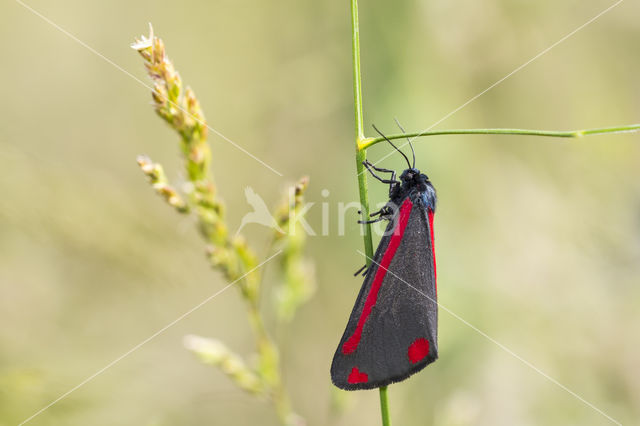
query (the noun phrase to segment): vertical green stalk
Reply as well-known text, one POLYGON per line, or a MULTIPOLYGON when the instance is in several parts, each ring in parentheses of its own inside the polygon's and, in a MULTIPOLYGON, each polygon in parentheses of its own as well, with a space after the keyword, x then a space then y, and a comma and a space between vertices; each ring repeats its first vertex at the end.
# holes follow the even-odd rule
MULTIPOLYGON (((352 46, 353 75, 354 104, 356 137, 355 141, 356 153, 356 167, 358 175, 358 185, 361 207, 362 220, 365 221, 369 219, 369 204, 368 195, 367 176, 365 172, 363 163, 366 159, 366 150, 360 148, 361 144, 365 138, 363 124, 363 112, 360 63, 359 28, 358 13, 358 5, 357 0, 351 0, 352 46)), ((373 247, 371 231, 371 225, 367 223, 363 223, 363 236, 365 252, 367 257, 366 262, 367 266, 369 266, 373 257, 373 247)), ((387 386, 379 388, 380 395, 381 413, 383 426, 390 426, 391 422, 389 412, 387 392, 387 386)))
POLYGON ((358 140, 364 139, 362 97, 360 63, 359 31, 358 10, 357 0, 351 0, 352 37, 353 78, 354 100, 355 114, 356 136, 358 140))
MULTIPOLYGON (((363 163, 366 159, 366 150, 359 149, 361 142, 365 139, 363 127, 363 113, 361 84, 360 65, 359 31, 358 18, 358 9, 357 0, 351 0, 352 34, 353 81, 354 97, 355 124, 356 136, 355 142, 356 154, 356 165, 358 176, 358 185, 360 198, 362 219, 365 221, 369 219, 369 209, 367 177, 363 163)), ((366 263, 369 265, 373 256, 373 247, 371 235, 371 224, 364 224, 363 227, 364 246, 367 257, 366 263)))
POLYGON ((383 421, 383 426, 390 426, 391 422, 390 421, 389 407, 388 402, 387 390, 387 386, 385 386, 380 388, 379 387, 380 397, 381 413, 383 421))

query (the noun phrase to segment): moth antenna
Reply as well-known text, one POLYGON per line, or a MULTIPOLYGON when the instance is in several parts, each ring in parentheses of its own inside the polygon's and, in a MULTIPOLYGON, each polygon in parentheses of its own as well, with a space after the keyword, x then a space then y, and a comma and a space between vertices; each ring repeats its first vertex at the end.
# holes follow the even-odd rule
POLYGON ((404 157, 410 169, 411 168, 412 168, 411 164, 409 161, 408 157, 394 144, 374 125, 372 125, 376 132, 378 133, 394 148, 404 157))
MULTIPOLYGON (((406 137, 407 140, 410 146, 412 153, 413 160, 413 164, 412 168, 415 168, 415 164, 416 160, 415 153, 411 140, 409 137, 406 137)), ((406 132, 402 125, 401 125, 397 119, 397 118, 394 117, 394 120, 404 135, 406 132)))

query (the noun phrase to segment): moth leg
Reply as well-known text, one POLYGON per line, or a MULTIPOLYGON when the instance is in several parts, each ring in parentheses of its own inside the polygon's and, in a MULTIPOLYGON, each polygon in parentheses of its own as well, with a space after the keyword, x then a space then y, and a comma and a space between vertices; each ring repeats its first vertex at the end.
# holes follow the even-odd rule
POLYGON ((364 221, 362 220, 358 220, 358 224, 370 224, 379 222, 385 220, 391 220, 393 216, 394 211, 390 206, 386 205, 377 211, 369 214, 370 218, 375 216, 379 216, 376 218, 364 221))
POLYGON ((366 274, 367 270, 368 269, 366 264, 359 269, 359 270, 354 273, 354 276, 356 276, 361 273, 362 273, 363 277, 366 274))
POLYGON ((371 163, 367 159, 362 163, 374 177, 385 184, 389 184, 389 196, 391 196, 394 190, 401 182, 396 179, 396 171, 377 167, 371 163), (391 173, 390 179, 383 179, 374 173, 373 170, 386 173, 391 173))
POLYGON ((359 224, 369 224, 379 222, 385 220, 390 220, 393 216, 393 210, 390 206, 386 205, 377 211, 369 214, 370 217, 379 216, 376 218, 365 221, 359 219, 358 221, 359 224))
MULTIPOLYGON (((367 160, 362 162, 372 176, 381 182, 390 185, 389 190, 390 196, 396 186, 401 183, 396 178, 396 172, 393 170, 381 168, 375 166, 367 160), (391 173, 390 179, 385 179, 377 175, 375 171, 386 173, 391 173)), ((358 221, 359 224, 369 224, 390 219, 394 212, 387 206, 385 206, 378 211, 369 214, 369 217, 379 216, 378 218, 365 221, 361 220, 358 221)), ((361 214, 361 210, 357 213, 361 214)))
POLYGON ((378 216, 379 215, 381 217, 385 216, 386 219, 390 218, 393 214, 393 210, 387 205, 386 205, 377 211, 369 214, 370 217, 378 216))
POLYGON ((381 172, 392 173, 392 180, 395 180, 395 171, 393 170, 382 168, 376 166, 368 160, 366 160, 362 163, 368 168, 370 168, 376 171, 381 172))
MULTIPOLYGON (((359 224, 369 224, 378 222, 383 220, 386 219, 382 216, 384 212, 383 213, 384 208, 376 212, 368 214, 370 218, 375 216, 380 215, 379 217, 374 219, 365 221, 361 220, 356 221, 359 224)), ((360 211, 359 209, 358 214, 362 215, 362 213, 361 209, 360 211)), ((358 273, 354 274, 357 275, 358 273)))
POLYGON ((362 220, 358 220, 358 223, 361 224, 370 224, 379 222, 384 220, 388 220, 388 218, 380 216, 379 218, 364 221, 362 220))
MULTIPOLYGON (((382 214, 386 214, 387 212, 387 206, 384 207, 377 211, 369 214, 370 217, 376 216, 382 214)), ((357 214, 362 214, 362 210, 358 210, 357 214)))
POLYGON ((396 171, 382 168, 378 168, 367 160, 362 163, 371 174, 374 177, 383 183, 393 185, 400 183, 396 178, 396 171), (384 179, 377 175, 374 171, 385 173, 391 173, 390 179, 384 179))

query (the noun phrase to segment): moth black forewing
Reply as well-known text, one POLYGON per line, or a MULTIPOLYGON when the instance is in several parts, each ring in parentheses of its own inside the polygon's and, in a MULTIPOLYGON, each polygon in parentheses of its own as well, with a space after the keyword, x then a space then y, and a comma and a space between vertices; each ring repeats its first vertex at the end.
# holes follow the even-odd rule
POLYGON ((379 216, 390 221, 372 259, 348 322, 333 359, 331 370, 332 381, 338 387, 346 390, 369 389, 383 386, 402 380, 419 371, 438 358, 437 335, 436 269, 433 245, 433 220, 436 204, 436 192, 427 176, 410 164, 397 182, 394 171, 377 168, 367 162, 366 167, 381 181, 390 184, 390 200, 379 216), (373 170, 392 173, 391 179, 383 179, 376 175, 373 170))

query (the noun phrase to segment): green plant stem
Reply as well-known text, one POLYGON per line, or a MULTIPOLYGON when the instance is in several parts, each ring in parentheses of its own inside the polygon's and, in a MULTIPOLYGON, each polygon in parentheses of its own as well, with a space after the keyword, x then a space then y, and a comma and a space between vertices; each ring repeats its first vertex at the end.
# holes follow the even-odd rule
MULTIPOLYGON (((357 0, 351 0, 352 55, 353 67, 353 86, 354 96, 355 130, 356 166, 358 174, 358 185, 361 208, 362 221, 368 220, 369 216, 369 204, 368 195, 367 176, 364 172, 364 167, 363 163, 366 159, 366 151, 360 148, 361 144, 368 139, 364 136, 362 91, 360 63, 359 29, 358 14, 358 5, 357 0)), ((371 231, 371 225, 367 223, 363 223, 363 238, 366 257, 366 264, 369 266, 373 257, 373 247, 371 231)), ((381 413, 383 426, 390 426, 391 422, 389 412, 387 394, 387 386, 380 388, 381 413)))
POLYGON ((351 0, 352 38, 353 79, 354 101, 355 120, 356 130, 356 136, 358 140, 364 139, 364 125, 361 81, 360 58, 359 33, 358 6, 357 0, 351 0))
POLYGON ((270 390, 277 414, 282 424, 288 426, 291 422, 292 412, 289 398, 281 378, 281 370, 278 350, 266 329, 257 301, 248 301, 248 307, 249 317, 252 328, 256 336, 257 346, 259 357, 261 375, 270 390))
MULTIPOLYGON (((356 166, 358 174, 358 185, 361 208, 361 215, 363 222, 369 219, 369 208, 367 176, 364 172, 364 167, 363 163, 366 159, 366 152, 359 148, 362 142, 367 140, 364 135, 362 91, 360 64, 359 29, 358 12, 358 5, 357 0, 351 0, 352 48, 353 76, 354 110, 355 114, 356 152, 356 166)), ((369 265, 373 256, 373 246, 371 234, 371 225, 366 223, 363 226, 363 236, 365 252, 367 257, 366 264, 369 265)))
POLYGON ((383 426, 391 426, 390 420, 387 390, 387 386, 379 388, 380 394, 380 401, 382 417, 383 422, 383 426))
MULTIPOLYGON (((356 165, 358 176, 358 185, 361 208, 361 218, 363 222, 369 219, 369 202, 367 177, 363 163, 366 159, 366 151, 362 150, 358 151, 356 147, 356 165)), ((363 239, 366 258, 366 265, 370 266, 373 255, 373 245, 371 231, 371 224, 367 223, 363 223, 363 239)))
MULTIPOLYGON (((364 135, 364 127, 362 93, 361 83, 360 60, 359 33, 358 6, 357 0, 351 0, 352 48, 353 76, 353 85, 356 139, 356 167, 358 174, 358 185, 361 208, 361 213, 363 221, 368 220, 369 214, 368 185, 363 163, 366 159, 366 152, 359 149, 361 142, 366 139, 364 135)), ((370 260, 373 256, 373 245, 371 235, 371 225, 365 223, 363 226, 363 235, 365 252, 367 256, 366 264, 370 266, 370 260)))
MULTIPOLYGON (((590 135, 597 135, 640 131, 640 124, 580 130, 564 131, 556 131, 517 129, 500 128, 486 129, 459 129, 428 131, 399 134, 385 135, 390 140, 407 138, 412 138, 441 135, 459 135, 474 134, 497 135, 522 135, 552 137, 571 138, 577 138, 590 135)), ((361 139, 358 148, 364 150, 386 139, 382 137, 371 138, 361 139)))

